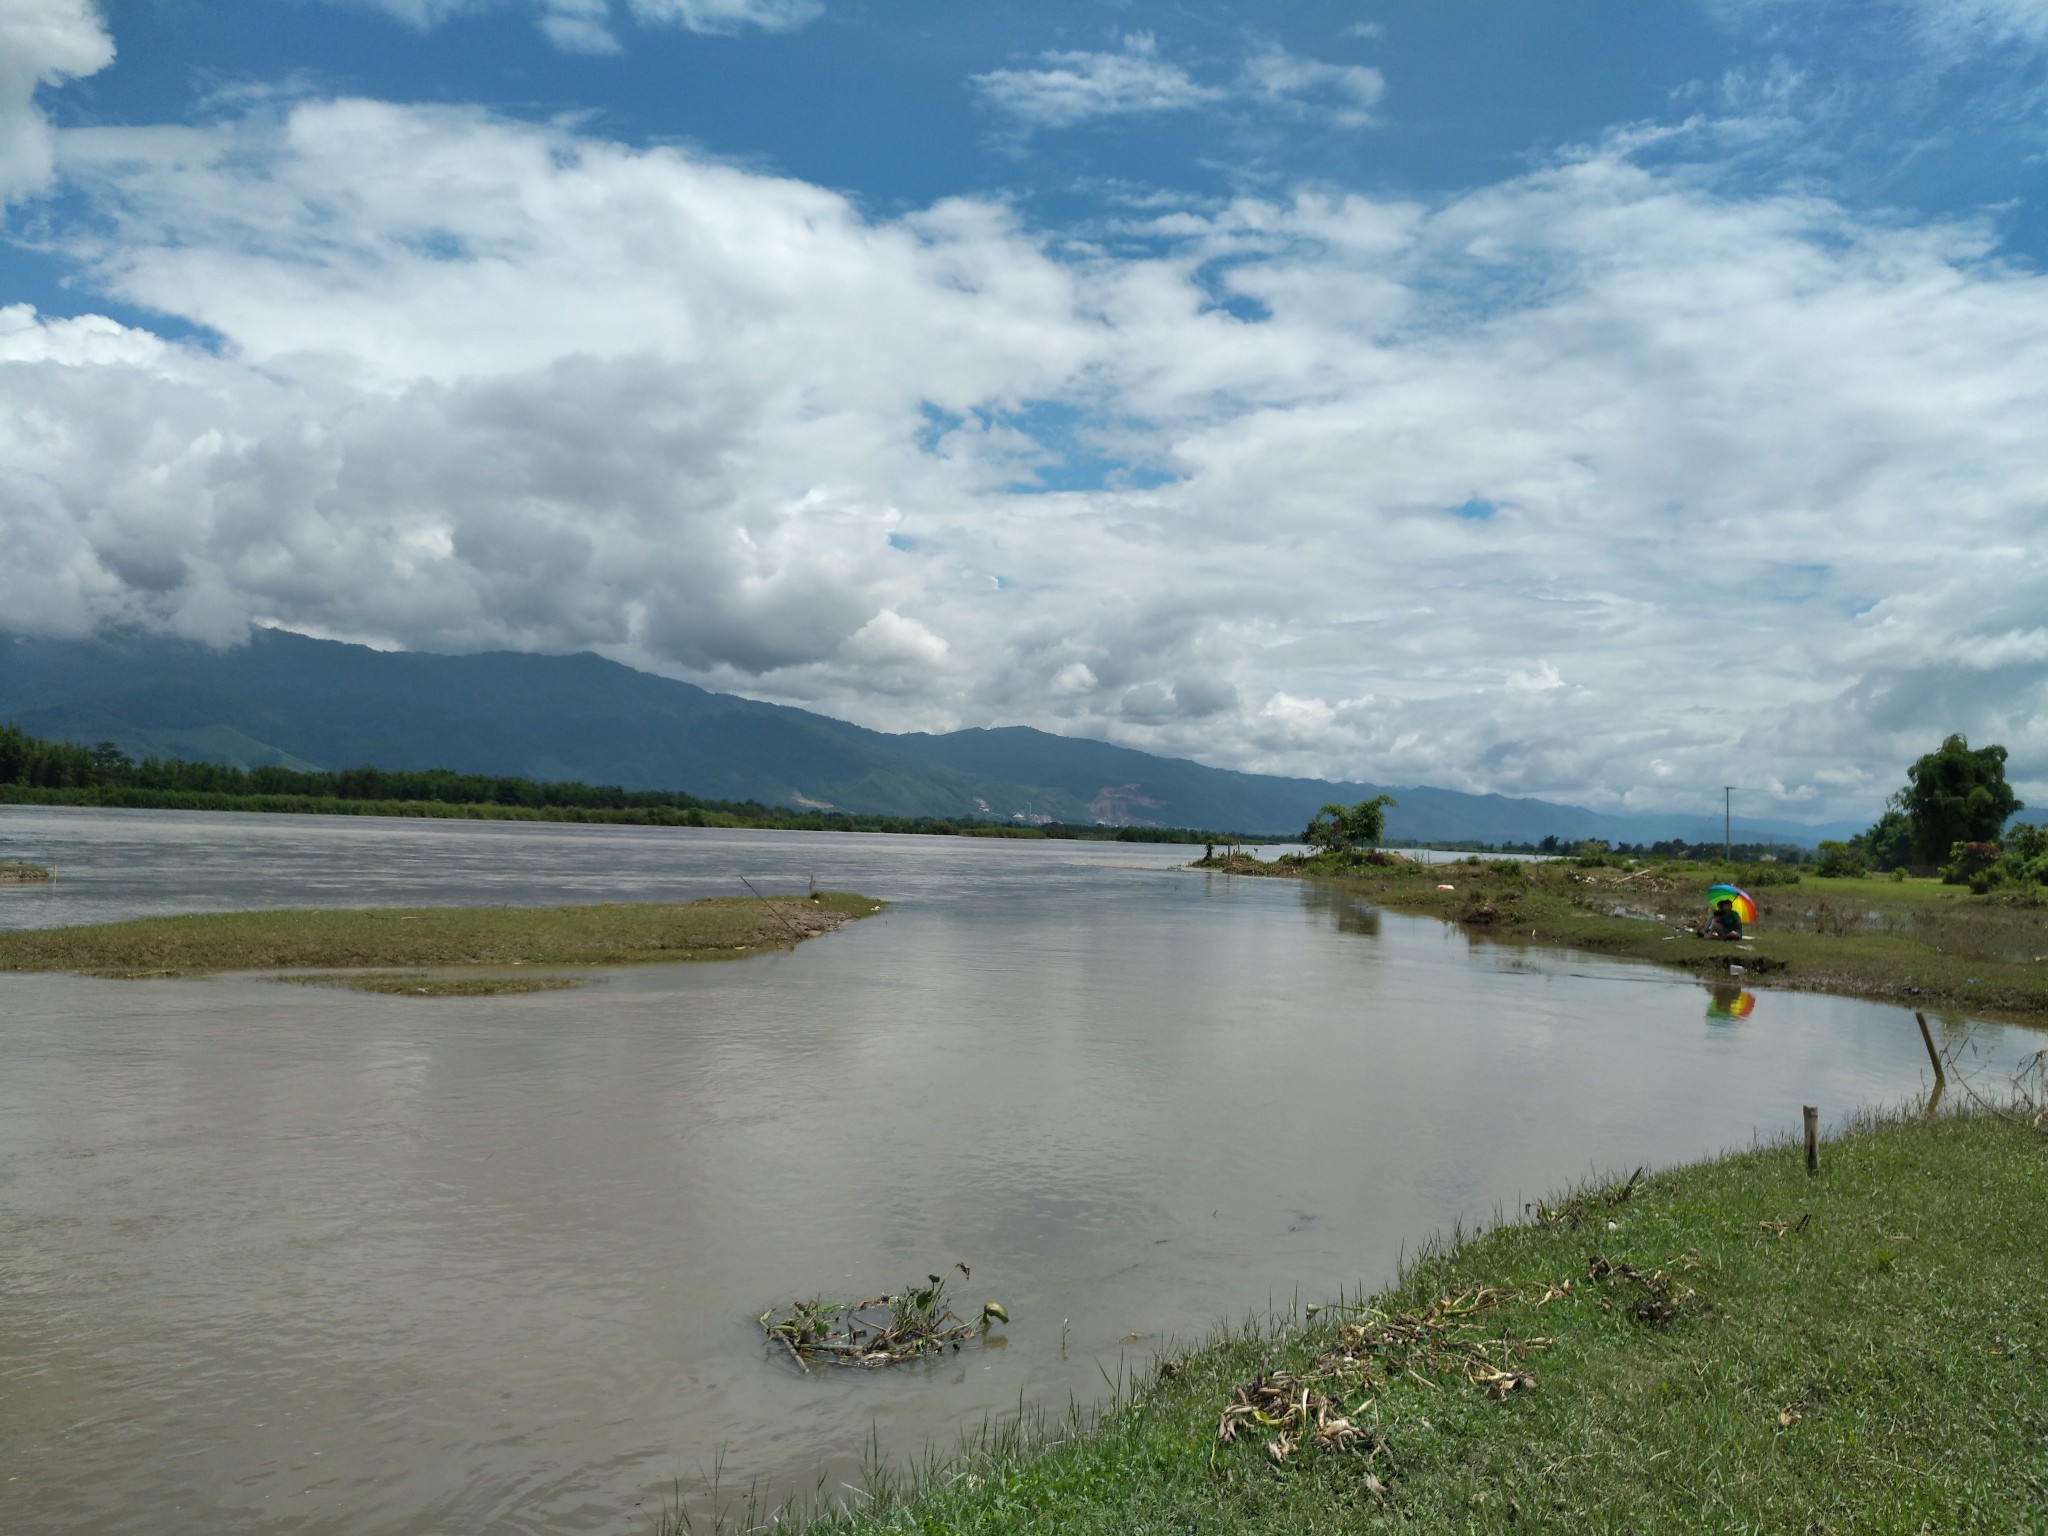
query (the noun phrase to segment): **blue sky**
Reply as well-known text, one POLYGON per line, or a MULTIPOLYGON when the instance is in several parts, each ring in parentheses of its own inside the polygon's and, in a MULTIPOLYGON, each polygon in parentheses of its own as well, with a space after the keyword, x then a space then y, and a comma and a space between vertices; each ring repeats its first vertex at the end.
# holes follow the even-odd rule
POLYGON ((1953 729, 2006 743, 2029 798, 2048 798, 2048 580, 2042 571, 2048 0, 1691 0, 1687 3, 884 4, 807 0, 6 0, 0 17, 0 533, 0 619, 44 633, 139 625, 231 645, 257 623, 419 649, 578 650, 895 729, 1024 722, 1234 766, 1693 810, 1740 781, 1758 810, 1817 819, 1872 813, 1906 761, 1953 729))

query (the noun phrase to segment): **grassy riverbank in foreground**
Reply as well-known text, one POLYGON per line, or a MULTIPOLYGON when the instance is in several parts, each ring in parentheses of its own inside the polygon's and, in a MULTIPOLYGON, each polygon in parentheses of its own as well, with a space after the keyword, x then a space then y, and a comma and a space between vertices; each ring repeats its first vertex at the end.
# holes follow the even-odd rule
MULTIPOLYGON (((2048 901, 2004 894, 1973 895, 1965 888, 1923 879, 1827 878, 1800 871, 1795 883, 1763 884, 1741 869, 1679 862, 1625 866, 1473 859, 1458 864, 1350 863, 1329 859, 1268 861, 1239 855, 1197 861, 1197 866, 1235 874, 1323 880, 1372 904, 1458 923, 1473 939, 1498 944, 1561 946, 1676 966, 1725 982, 1730 963, 1743 966, 1742 984, 1865 996, 1931 1010, 1956 1010, 2036 1021, 2048 1015, 2048 901), (1706 886, 1730 878, 1750 891, 1761 910, 1742 946, 1672 936, 1677 922, 1707 913, 1706 886)), ((1765 865, 1761 873, 1780 880, 1788 873, 1765 865)))
MULTIPOLYGON (((0 933, 0 971, 65 971, 132 976, 165 976, 218 971, 517 966, 602 966, 729 959, 764 950, 782 949, 883 909, 877 900, 846 893, 818 893, 815 897, 709 899, 679 904, 590 905, 552 908, 451 908, 267 911, 152 918, 107 925, 0 933)), ((440 986, 437 991, 534 990, 539 984, 523 978, 502 987, 440 986)), ((422 991, 418 982, 400 986, 387 977, 363 977, 370 990, 422 991)))
POLYGON ((1085 1432, 1027 1446, 1015 1435, 820 1523, 837 1532, 1279 1533, 1352 1531, 1795 1532, 2039 1531, 2048 1521, 2048 1315, 2041 1304, 2048 1139, 2022 1125, 1981 1114, 1865 1123, 1823 1147, 1819 1177, 1809 1178, 1797 1147, 1773 1146, 1591 1192, 1426 1257, 1371 1307, 1325 1308, 1309 1322, 1241 1333, 1167 1362, 1085 1432))

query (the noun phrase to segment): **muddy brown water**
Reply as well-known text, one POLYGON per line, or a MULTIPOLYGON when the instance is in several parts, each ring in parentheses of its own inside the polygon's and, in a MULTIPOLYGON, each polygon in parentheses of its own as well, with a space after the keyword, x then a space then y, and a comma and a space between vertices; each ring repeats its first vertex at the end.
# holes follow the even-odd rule
MULTIPOLYGON (((1748 1013, 1684 977, 1567 954, 1508 951, 1294 884, 1200 875, 1177 847, 143 813, 0 811, 0 854, 58 865, 54 887, 0 892, 0 926, 266 905, 643 900, 822 884, 888 898, 889 912, 783 956, 611 973, 601 987, 503 998, 406 999, 225 979, 148 982, 0 975, 0 1529, 28 1531, 249 1532, 642 1531, 677 1479, 699 1509, 707 1473, 773 1499, 840 1490, 873 1445, 898 1464, 1018 1408, 1099 1399, 1109 1376, 1217 1323, 1388 1279, 1404 1248, 1455 1222, 1483 1222, 1590 1173, 1674 1162, 1796 1129, 1802 1102, 1833 1117, 1914 1094, 1927 1066, 1910 1013, 1858 1001, 1762 992, 1748 1013), (1011 1327, 929 1368, 805 1377, 763 1349, 753 1315, 796 1294, 870 1294, 963 1259, 974 1269, 964 1300, 1005 1302, 1011 1327)), ((1978 1043, 1999 1061, 2044 1043, 2033 1032, 1986 1027, 1978 1043)))

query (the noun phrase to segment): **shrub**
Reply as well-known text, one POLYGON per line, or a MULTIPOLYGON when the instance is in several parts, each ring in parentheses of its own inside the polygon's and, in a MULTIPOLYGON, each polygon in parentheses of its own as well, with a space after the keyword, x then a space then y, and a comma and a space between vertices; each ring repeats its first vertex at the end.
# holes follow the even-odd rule
POLYGON ((1941 871, 1943 882, 1949 884, 1968 884, 1976 894, 1983 894, 1991 887, 1991 870, 1999 863, 2003 851, 1998 843, 1983 841, 1957 841, 1951 845, 1949 862, 1941 871))
POLYGON ((1863 850, 1851 843, 1835 841, 1823 841, 1818 844, 1816 874, 1829 878, 1863 877, 1869 873, 1869 861, 1863 850))

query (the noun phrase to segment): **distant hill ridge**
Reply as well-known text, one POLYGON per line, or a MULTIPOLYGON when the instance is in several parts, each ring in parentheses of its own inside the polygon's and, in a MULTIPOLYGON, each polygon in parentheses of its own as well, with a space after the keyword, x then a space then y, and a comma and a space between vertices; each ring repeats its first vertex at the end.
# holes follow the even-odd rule
MULTIPOLYGON (((1443 790, 1245 774, 1024 727, 903 734, 881 733, 796 708, 753 701, 646 674, 588 653, 564 656, 503 652, 455 655, 384 651, 262 629, 244 646, 217 651, 195 643, 136 637, 75 641, 16 636, 0 640, 0 719, 42 737, 88 743, 109 739, 132 754, 219 761, 242 766, 429 768, 688 792, 703 797, 904 816, 969 816, 1203 828, 1284 835, 1299 831, 1322 803, 1390 792, 1400 801, 1387 823, 1390 841, 1534 841, 1548 835, 1634 841, 1719 836, 1718 819, 1611 815, 1542 801, 1443 790)), ((1837 830, 1745 825, 1742 833, 1787 835, 1803 842, 1837 830)))

